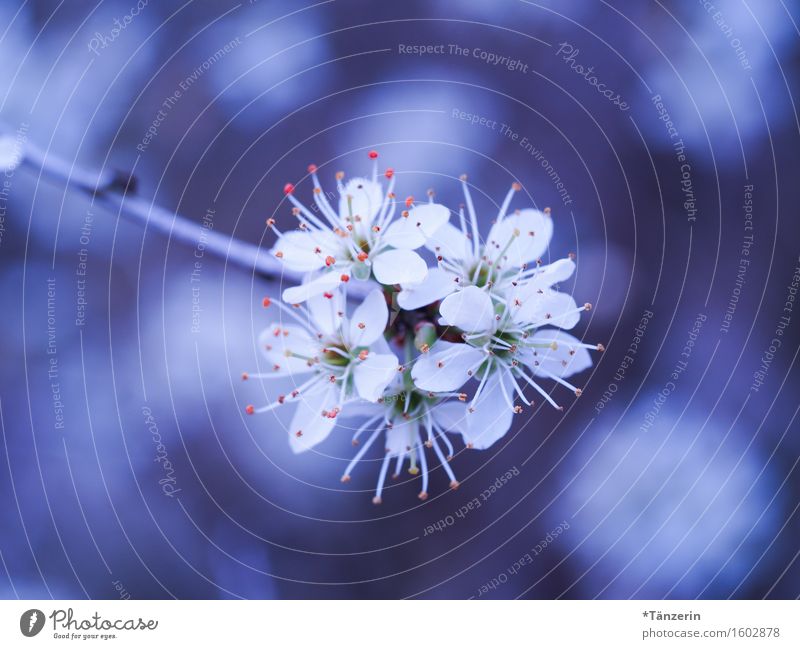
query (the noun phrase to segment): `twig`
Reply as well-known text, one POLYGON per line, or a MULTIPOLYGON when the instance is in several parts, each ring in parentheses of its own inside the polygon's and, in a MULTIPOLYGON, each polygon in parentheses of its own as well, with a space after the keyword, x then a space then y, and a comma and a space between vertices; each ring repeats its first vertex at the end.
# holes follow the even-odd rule
MULTIPOLYGON (((92 196, 94 203, 139 224, 147 230, 155 230, 170 239, 195 248, 201 241, 204 246, 204 254, 213 254, 226 263, 234 264, 251 274, 256 273, 269 280, 279 280, 302 281, 304 274, 284 269, 280 262, 257 246, 206 228, 175 212, 166 209, 136 194, 136 180, 132 175, 111 171, 96 172, 82 168, 48 152, 44 152, 29 142, 18 142, 18 165, 27 167, 41 173, 42 177, 92 196)), ((348 289, 348 297, 363 298, 374 284, 355 281, 348 289)))
POLYGON ((42 173, 42 177, 93 196, 94 203, 120 214, 150 230, 154 230, 171 239, 193 247, 202 241, 205 254, 213 254, 228 263, 235 264, 250 272, 255 272, 269 279, 287 278, 300 279, 299 275, 283 268, 279 261, 262 251, 260 247, 203 227, 185 217, 164 208, 135 194, 136 182, 134 177, 111 171, 95 172, 73 165, 53 154, 44 152, 29 143, 25 143, 22 151, 21 163, 42 173))

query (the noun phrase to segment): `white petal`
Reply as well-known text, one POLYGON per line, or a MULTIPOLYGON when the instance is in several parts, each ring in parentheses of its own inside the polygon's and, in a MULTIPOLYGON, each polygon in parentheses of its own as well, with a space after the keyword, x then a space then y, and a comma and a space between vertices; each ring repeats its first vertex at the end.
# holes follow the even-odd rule
POLYGON ((494 225, 490 231, 487 243, 487 254, 494 259, 511 242, 499 264, 504 267, 518 267, 525 263, 536 260, 544 254, 552 237, 553 226, 551 217, 535 209, 527 209, 507 217, 499 223, 494 225))
POLYGON ((386 436, 386 451, 392 456, 401 455, 407 453, 418 445, 419 441, 418 431, 419 427, 418 422, 414 421, 407 422, 399 418, 391 428, 387 429, 386 436))
POLYGON ((335 291, 341 283, 340 274, 336 271, 325 273, 310 281, 305 282, 299 286, 287 288, 283 292, 282 297, 285 302, 292 304, 298 304, 304 302, 313 296, 335 291))
POLYGON ((457 289, 454 275, 440 268, 429 268, 427 277, 423 283, 404 285, 397 297, 398 304, 402 309, 411 310, 426 306, 444 298, 457 289))
POLYGON ((513 412, 506 398, 513 400, 514 392, 506 371, 496 371, 488 379, 471 412, 467 408, 466 421, 466 426, 462 431, 464 443, 476 449, 481 450, 488 448, 507 433, 511 426, 513 417, 513 412))
POLYGON ((447 432, 463 432, 466 427, 466 404, 456 401, 445 401, 438 404, 432 408, 431 413, 435 423, 447 432))
POLYGON ((549 264, 541 267, 538 273, 531 278, 527 283, 536 288, 549 288, 558 283, 565 281, 571 277, 576 267, 575 262, 570 258, 563 258, 549 264))
POLYGON ((412 377, 417 387, 422 390, 434 392, 446 392, 455 390, 461 387, 471 376, 469 372, 475 370, 486 357, 483 352, 469 345, 461 343, 451 343, 440 341, 435 344, 427 354, 422 354, 415 363, 412 369, 412 377))
POLYGON ((301 395, 289 429, 289 436, 290 446, 295 453, 306 451, 324 440, 336 424, 336 419, 322 414, 324 411, 330 413, 336 405, 339 391, 334 385, 311 393, 304 397, 301 395))
POLYGON ((369 346, 383 334, 387 323, 389 314, 387 304, 382 290, 376 289, 369 293, 355 310, 350 318, 349 327, 349 343, 352 347, 369 346))
POLYGON ((541 293, 537 292, 532 294, 523 300, 520 306, 512 306, 512 317, 517 322, 535 324, 542 326, 548 325, 560 327, 564 329, 571 329, 580 321, 580 315, 575 300, 568 294, 555 291, 546 288, 541 293))
POLYGON ((22 153, 21 146, 14 137, 8 136, 2 136, 0 139, 0 172, 9 172, 16 168, 20 161, 22 153))
POLYGON ((551 344, 554 340, 556 349, 549 348, 540 348, 532 350, 525 358, 525 362, 537 376, 547 377, 544 370, 562 378, 565 378, 578 373, 592 366, 592 361, 588 350, 580 346, 580 341, 573 336, 557 329, 544 329, 536 331, 528 340, 534 343, 551 344))
POLYGON ((308 272, 316 270, 324 266, 326 257, 336 252, 335 242, 324 236, 325 233, 312 234, 308 232, 294 230, 282 234, 276 242, 272 250, 272 255, 279 255, 281 261, 288 269, 300 272, 308 272))
POLYGON ((449 210, 442 205, 430 203, 413 207, 405 217, 401 216, 392 223, 382 237, 382 241, 396 248, 413 249, 420 247, 449 219, 449 210))
POLYGON ((446 297, 440 306, 440 313, 444 322, 448 325, 456 327, 468 333, 487 332, 493 331, 495 323, 495 314, 492 300, 484 290, 474 286, 469 286, 446 297))
POLYGON ((306 358, 313 358, 317 353, 318 347, 306 330, 296 325, 286 325, 279 323, 273 323, 260 333, 258 344, 270 365, 265 371, 269 373, 284 374, 288 376, 307 373, 315 369, 308 366, 308 361, 290 355, 297 354, 306 358))
POLYGON ((426 263, 416 252, 409 250, 385 250, 372 259, 373 273, 379 283, 386 285, 413 283, 419 283, 426 279, 428 271, 426 263))
POLYGON ((431 235, 425 245, 431 251, 447 259, 458 261, 464 260, 472 256, 472 246, 471 242, 460 229, 449 223, 444 223, 431 235))
MULTIPOLYGON (((338 416, 339 419, 351 420, 352 419, 360 419, 362 424, 364 420, 385 414, 386 408, 383 404, 373 403, 359 400, 357 401, 349 402, 338 416)), ((352 424, 353 422, 348 421, 349 429, 353 431, 352 424)))
POLYGON ((381 208, 384 198, 382 187, 379 183, 362 178, 353 178, 345 185, 344 190, 340 197, 339 208, 339 215, 344 219, 348 219, 352 216, 354 220, 359 217, 361 222, 366 225, 370 224, 381 208), (347 196, 352 197, 349 202, 347 196))
POLYGON ((309 323, 314 330, 327 336, 332 336, 338 333, 344 313, 344 298, 340 291, 336 290, 326 294, 333 296, 328 298, 324 293, 319 293, 308 298, 307 304, 313 323, 309 323))
POLYGON ((359 396, 367 401, 374 402, 382 395, 385 389, 392 381, 398 373, 399 360, 392 354, 370 354, 365 360, 358 363, 353 371, 354 385, 359 396))

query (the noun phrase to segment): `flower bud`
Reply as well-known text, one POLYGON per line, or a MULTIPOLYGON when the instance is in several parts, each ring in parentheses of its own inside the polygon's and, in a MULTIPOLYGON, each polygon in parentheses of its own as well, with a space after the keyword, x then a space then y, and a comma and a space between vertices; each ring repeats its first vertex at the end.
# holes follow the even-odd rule
POLYGON ((419 323, 415 327, 415 331, 414 344, 417 349, 424 352, 430 349, 437 339, 436 327, 428 321, 419 323))

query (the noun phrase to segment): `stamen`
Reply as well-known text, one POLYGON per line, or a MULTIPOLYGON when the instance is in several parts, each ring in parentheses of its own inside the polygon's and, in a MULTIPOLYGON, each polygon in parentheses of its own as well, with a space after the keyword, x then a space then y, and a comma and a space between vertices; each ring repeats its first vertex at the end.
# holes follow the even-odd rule
MULTIPOLYGON (((505 386, 501 376, 501 378, 499 381, 501 391, 505 400, 507 404, 510 409, 514 410, 514 406, 513 401, 508 394, 505 386)), ((508 374, 511 374, 510 370, 508 374)))
POLYGON ((462 174, 461 178, 464 195, 468 213, 470 218, 470 222, 473 235, 473 252, 476 257, 478 256, 480 238, 477 220, 477 216, 475 210, 467 183, 467 176, 462 174))
POLYGON ((521 186, 517 183, 513 183, 502 204, 500 208, 496 219, 496 223, 500 224, 505 217, 510 203, 516 192, 520 190, 521 186))
POLYGON ((522 401, 528 406, 532 406, 533 402, 527 399, 524 394, 521 388, 515 378, 512 371, 508 371, 508 375, 517 394, 522 401))
POLYGON ((520 231, 515 228, 512 233, 512 234, 499 254, 494 258, 494 262, 497 264, 503 259, 516 238, 520 236, 520 231))
POLYGON ((546 314, 545 319, 535 323, 530 323, 525 326, 529 329, 537 328, 549 324, 552 319, 559 319, 572 314, 591 310, 592 306, 590 303, 586 303, 586 304, 575 309, 571 309, 559 314, 555 318, 550 314, 546 314))
POLYGON ((394 474, 392 475, 392 479, 395 480, 398 478, 402 469, 403 462, 405 458, 405 453, 400 453, 397 457, 397 462, 396 462, 394 474))
MULTIPOLYGON (((350 479, 350 475, 353 469, 361 459, 377 438, 383 431, 383 427, 377 427, 352 459, 346 468, 341 480, 343 482, 348 482, 350 479)), ((366 428, 367 424, 363 427, 366 428)))
POLYGON ((422 488, 418 496, 420 500, 426 500, 428 496, 428 472, 427 461, 424 450, 419 442, 417 445, 417 455, 419 456, 422 475, 422 488))
MULTIPOLYGON (((324 231, 330 229, 309 210, 292 194, 288 194, 288 198, 295 207, 307 220, 309 222, 313 224, 319 229, 324 231)), ((331 221, 331 224, 336 227, 338 220, 337 218, 336 221, 331 221)))
POLYGON ((450 485, 453 490, 458 488, 459 484, 449 464, 437 442, 435 437, 431 439, 433 446, 435 452, 443 468, 447 474, 450 480, 450 485))
POLYGON ((539 392, 552 406, 558 410, 563 411, 563 407, 559 406, 546 391, 542 388, 534 381, 529 377, 518 367, 516 369, 518 376, 522 378, 539 392))
POLYGON ((538 370, 546 375, 558 383, 571 390, 578 396, 582 395, 582 390, 578 388, 562 378, 556 375, 540 366, 539 365, 538 370))
POLYGON ((382 204, 380 211, 376 219, 376 224, 383 230, 392 219, 396 208, 395 197, 393 190, 395 183, 394 171, 390 175, 388 169, 387 174, 387 178, 389 178, 389 185, 382 204))
POLYGON ((387 453, 384 458, 379 475, 378 484, 376 489, 375 496, 372 501, 374 505, 378 505, 382 503, 382 499, 381 497, 391 456, 387 453))
POLYGON ((494 359, 490 358, 485 369, 484 374, 474 395, 469 407, 471 412, 474 411, 474 407, 484 387, 491 372, 492 367, 494 359))
POLYGON ((445 434, 443 429, 435 424, 429 411, 426 411, 427 419, 426 426, 432 429, 443 441, 448 450, 447 460, 451 460, 454 455, 454 449, 450 441, 445 434))
MULTIPOLYGON (((528 347, 545 348, 549 348, 554 350, 558 349, 559 343, 556 339, 549 340, 543 339, 538 339, 536 343, 532 343, 525 345, 528 347)), ((601 352, 605 351, 605 347, 601 344, 589 344, 581 342, 577 343, 570 342, 569 344, 561 342, 571 348, 583 348, 601 352)))
POLYGON ((352 441, 353 446, 357 446, 359 444, 358 439, 362 432, 375 423, 380 419, 381 419, 382 415, 378 415, 370 419, 359 428, 353 436, 352 441))

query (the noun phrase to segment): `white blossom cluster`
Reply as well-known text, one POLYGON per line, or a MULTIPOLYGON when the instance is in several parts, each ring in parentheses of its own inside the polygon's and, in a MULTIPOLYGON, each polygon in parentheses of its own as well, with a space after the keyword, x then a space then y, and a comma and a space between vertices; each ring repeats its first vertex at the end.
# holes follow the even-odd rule
POLYGON ((278 237, 272 252, 291 271, 304 274, 306 280, 283 291, 282 300, 264 299, 264 305, 280 311, 258 340, 269 367, 243 378, 292 379, 295 389, 262 407, 246 406, 248 414, 267 412, 280 407, 295 407, 288 438, 294 452, 303 452, 324 441, 343 417, 360 418, 352 443, 360 447, 342 476, 343 483, 374 443, 381 438, 385 451, 373 502, 379 504, 392 460, 396 477, 407 462, 411 475, 421 474, 420 499, 427 499, 429 466, 425 451, 430 448, 455 489, 459 485, 449 463, 455 451, 447 434, 460 434, 467 448, 487 449, 510 430, 514 414, 533 404, 533 394, 560 408, 538 381, 554 380, 580 396, 581 390, 565 379, 591 366, 590 350, 603 351, 602 345, 585 344, 567 332, 592 305, 577 305, 572 297, 553 288, 571 276, 575 268, 573 255, 545 265, 539 260, 548 247, 554 226, 548 210, 526 209, 508 212, 519 185, 515 183, 504 199, 487 237, 482 240, 466 177, 461 177, 465 201, 452 223, 450 209, 434 202, 432 191, 427 202, 396 199, 394 170, 385 170, 386 188, 379 178, 375 151, 369 153, 374 162, 371 179, 357 177, 345 182, 343 173, 337 173, 338 203, 335 207, 321 186, 315 165, 308 167, 313 183, 313 207, 304 206, 294 195, 294 185, 283 188, 299 227, 282 233, 273 218, 267 221, 278 237), (365 296, 353 309, 348 308, 348 295, 365 296))

